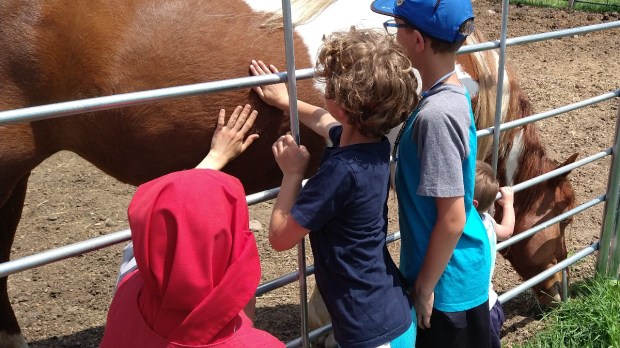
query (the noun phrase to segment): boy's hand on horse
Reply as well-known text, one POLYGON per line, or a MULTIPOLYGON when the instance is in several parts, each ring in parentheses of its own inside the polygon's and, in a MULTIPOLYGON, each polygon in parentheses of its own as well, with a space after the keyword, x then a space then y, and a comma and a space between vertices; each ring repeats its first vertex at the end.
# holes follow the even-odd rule
POLYGON ((259 136, 258 134, 251 134, 246 139, 246 135, 255 122, 258 113, 256 110, 252 111, 250 105, 245 105, 245 107, 239 106, 236 107, 227 123, 225 125, 225 110, 221 109, 219 115, 216 128, 212 138, 210 151, 200 164, 196 168, 220 170, 229 162, 247 149, 259 136))
MULTIPOLYGON (((268 104, 283 110, 288 108, 289 104, 289 97, 287 89, 284 83, 275 84, 253 87, 253 90, 258 94, 260 98, 268 104)), ((250 71, 254 76, 271 74, 280 72, 274 65, 267 66, 262 60, 252 60, 250 66, 250 71)))

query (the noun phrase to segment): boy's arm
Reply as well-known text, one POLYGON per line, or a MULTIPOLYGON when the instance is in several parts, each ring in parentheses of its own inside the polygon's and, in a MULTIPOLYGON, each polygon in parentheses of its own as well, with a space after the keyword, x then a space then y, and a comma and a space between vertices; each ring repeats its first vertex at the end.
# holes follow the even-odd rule
POLYGON ((434 289, 437 283, 444 271, 451 257, 464 228, 466 220, 463 197, 439 198, 435 198, 437 210, 437 220, 431 234, 429 243, 423 263, 414 288, 415 294, 414 303, 418 320, 418 325, 421 329, 430 328, 430 321, 434 300, 434 289))
POLYGON ((229 162, 243 152, 259 137, 258 134, 252 134, 245 138, 245 136, 255 122, 257 115, 256 109, 250 113, 251 108, 249 104, 244 107, 237 106, 233 113, 225 126, 225 110, 221 109, 218 117, 217 124, 211 143, 211 147, 209 152, 205 158, 195 168, 220 170, 229 162))
POLYGON ((272 147, 275 158, 283 173, 282 183, 272 213, 269 228, 269 240, 272 248, 278 251, 288 250, 293 247, 307 235, 309 231, 298 224, 291 215, 291 210, 300 191, 303 178, 307 165, 309 159, 309 155, 305 147, 297 145, 291 135, 286 135, 279 138, 272 147))
POLYGON ((513 234, 514 230, 515 223, 514 198, 514 193, 511 187, 503 187, 499 189, 502 196, 497 202, 502 206, 503 214, 501 224, 495 224, 495 229, 496 237, 498 241, 503 241, 508 239, 513 234))
MULTIPOLYGON (((326 110, 320 107, 298 100, 298 107, 299 120, 306 126, 321 136, 327 139, 329 138, 329 129, 339 124, 331 114, 326 110)), ((286 87, 283 82, 277 84, 258 86, 253 88, 256 93, 267 103, 284 111, 289 111, 289 96, 286 87)), ((269 67, 261 61, 251 60, 250 70, 254 76, 280 72, 275 66, 271 65, 269 67)))

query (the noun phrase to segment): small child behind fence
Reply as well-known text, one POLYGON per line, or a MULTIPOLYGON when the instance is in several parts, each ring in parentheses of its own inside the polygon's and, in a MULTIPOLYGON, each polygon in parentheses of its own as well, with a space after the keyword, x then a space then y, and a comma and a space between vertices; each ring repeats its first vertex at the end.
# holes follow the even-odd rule
POLYGON ((493 169, 488 163, 478 160, 476 167, 476 171, 474 195, 474 205, 481 217, 489 238, 492 259, 491 266, 489 293, 491 348, 497 348, 501 347, 500 333, 502 325, 505 320, 503 309, 498 299, 498 295, 493 289, 492 280, 495 263, 496 249, 497 241, 503 241, 509 238, 513 233, 515 222, 515 213, 513 205, 514 199, 514 194, 511 187, 499 187, 499 184, 493 173, 493 169), (489 213, 494 204, 498 192, 501 192, 501 198, 497 201, 503 210, 502 220, 499 225, 489 213))

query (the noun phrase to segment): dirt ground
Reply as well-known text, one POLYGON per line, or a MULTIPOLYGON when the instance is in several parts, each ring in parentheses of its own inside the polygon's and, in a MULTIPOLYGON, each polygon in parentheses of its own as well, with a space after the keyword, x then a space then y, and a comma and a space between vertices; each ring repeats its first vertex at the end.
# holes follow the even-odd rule
MULTIPOLYGON (((9 295, 26 338, 32 347, 97 347, 102 335, 120 258, 121 244, 113 247, 17 274, 9 277, 9 295)), ((71 153, 58 153, 35 169, 31 177, 25 209, 12 251, 13 259, 127 228, 126 209, 135 188, 120 183, 71 153)), ((538 113, 619 89, 620 49, 619 30, 615 29, 508 48, 507 59, 519 76, 522 86, 531 99, 538 113)), ((581 159, 611 146, 617 116, 618 98, 538 122, 550 157, 560 161, 579 151, 581 159)), ((567 28, 620 20, 619 13, 607 15, 520 6, 511 6, 509 10, 509 36, 519 36, 567 28)), ((298 286, 293 284, 258 298, 257 326, 271 332, 285 342, 299 336, 298 286)), ((505 305, 507 320, 503 332, 503 343, 507 347, 532 335, 537 329, 539 311, 530 293, 524 293, 505 305)), ((266 226, 272 203, 267 202, 250 207, 251 218, 261 224, 264 228, 256 233, 263 263, 263 282, 296 270, 296 252, 278 253, 271 251, 266 241, 266 226)), ((570 176, 580 204, 605 193, 609 162, 608 158, 574 170, 570 176)), ((569 255, 597 241, 601 227, 603 204, 576 216, 566 232, 569 255)), ((476 24, 491 39, 498 39, 501 20, 501 3, 484 0, 475 0, 476 24)), ((496 290, 501 293, 521 281, 509 265, 499 256, 495 282, 496 290)), ((570 268, 573 283, 593 276, 595 257, 591 256, 570 268)), ((392 231, 397 228, 395 201, 391 201, 392 231)), ((395 243, 391 248, 395 256, 399 246, 395 243)))

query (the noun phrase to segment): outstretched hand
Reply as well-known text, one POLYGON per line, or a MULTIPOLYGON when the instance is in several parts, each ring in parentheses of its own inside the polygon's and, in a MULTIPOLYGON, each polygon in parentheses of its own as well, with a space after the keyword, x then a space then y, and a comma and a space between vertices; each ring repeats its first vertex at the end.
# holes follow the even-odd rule
POLYGON ((208 154, 196 168, 220 170, 229 162, 243 152, 259 137, 258 134, 251 134, 246 139, 246 135, 255 122, 258 113, 256 110, 251 111, 251 105, 245 105, 245 107, 237 106, 226 124, 225 123, 225 110, 221 109, 218 117, 217 124, 211 143, 211 147, 208 154))
MULTIPOLYGON (((280 109, 286 109, 289 105, 289 98, 287 89, 284 83, 279 83, 275 84, 267 85, 253 87, 253 90, 258 94, 260 98, 268 104, 276 107, 280 109)), ((250 66, 250 71, 254 76, 271 74, 280 72, 273 64, 268 66, 260 60, 252 60, 250 66)))

